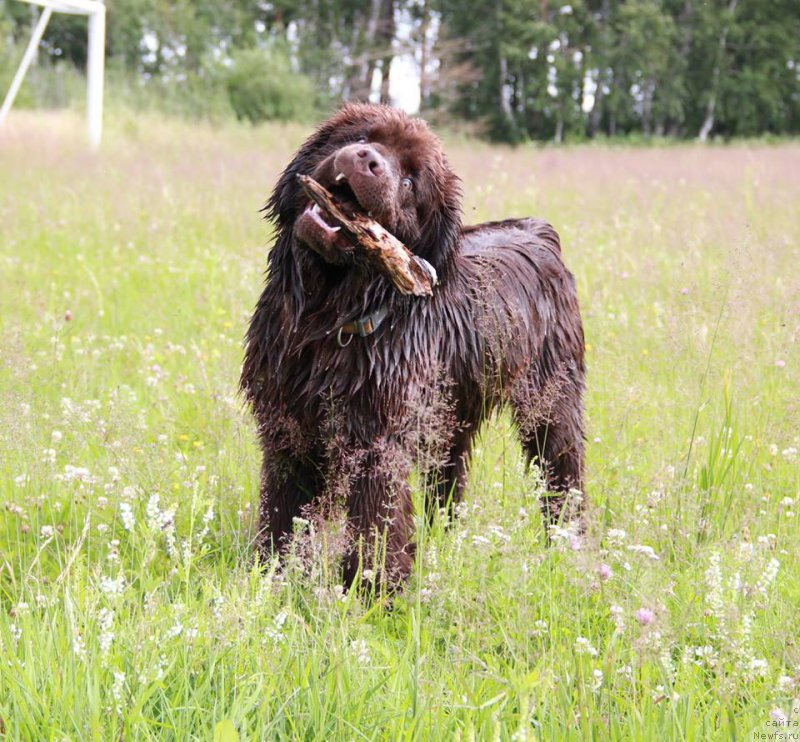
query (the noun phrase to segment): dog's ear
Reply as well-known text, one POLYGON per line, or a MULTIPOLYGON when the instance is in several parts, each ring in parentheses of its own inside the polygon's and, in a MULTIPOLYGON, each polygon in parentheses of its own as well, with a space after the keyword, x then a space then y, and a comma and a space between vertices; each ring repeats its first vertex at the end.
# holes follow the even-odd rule
POLYGON ((263 210, 270 219, 279 227, 292 223, 297 218, 301 200, 301 189, 297 181, 297 175, 303 173, 307 174, 313 170, 317 162, 324 158, 331 136, 336 130, 337 116, 320 125, 314 133, 305 141, 281 175, 272 193, 263 210))
POLYGON ((461 235, 461 189, 460 180, 443 159, 443 166, 435 179, 436 183, 427 217, 422 223, 420 237, 414 246, 413 251, 433 265, 442 280, 447 273, 457 252, 461 235))
POLYGON ((304 142, 280 177, 273 192, 262 211, 280 227, 293 223, 297 217, 303 201, 302 191, 297 181, 297 174, 308 174, 331 152, 330 141, 334 134, 347 131, 352 127, 374 115, 375 106, 359 103, 347 103, 336 113, 319 126, 315 132, 304 142))

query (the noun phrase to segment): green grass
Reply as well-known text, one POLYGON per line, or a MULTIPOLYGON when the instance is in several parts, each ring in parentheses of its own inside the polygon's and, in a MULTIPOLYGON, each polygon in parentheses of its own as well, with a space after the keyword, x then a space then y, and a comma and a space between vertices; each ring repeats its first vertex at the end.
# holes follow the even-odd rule
POLYGON ((292 559, 283 574, 255 572, 250 563, 259 464, 251 419, 236 394, 243 331, 261 286, 270 231, 257 211, 303 133, 298 127, 214 129, 149 118, 113 118, 98 156, 84 151, 82 121, 68 116, 18 113, 0 133, 0 723, 8 740, 489 739, 751 739, 751 731, 774 732, 779 712, 800 719, 800 553, 796 509, 800 496, 799 381, 800 146, 711 148, 515 150, 453 141, 450 159, 464 178, 468 221, 536 213, 556 224, 580 289, 589 350, 588 447, 590 530, 579 550, 566 533, 545 549, 533 478, 526 475, 509 424, 501 417, 486 428, 476 455, 463 517, 449 530, 419 522, 419 559, 410 586, 389 611, 342 592, 328 552, 336 550, 333 527, 299 539, 312 558, 292 559))

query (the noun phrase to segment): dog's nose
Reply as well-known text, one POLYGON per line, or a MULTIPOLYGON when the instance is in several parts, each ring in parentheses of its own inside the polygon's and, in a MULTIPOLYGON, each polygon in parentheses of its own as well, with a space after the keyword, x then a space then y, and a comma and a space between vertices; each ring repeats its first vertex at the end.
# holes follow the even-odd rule
POLYGON ((386 171, 386 162, 382 155, 373 147, 369 145, 358 144, 343 148, 336 156, 336 169, 349 178, 356 174, 363 176, 379 176, 386 171))
POLYGON ((362 162, 362 166, 365 166, 366 170, 375 175, 379 174, 383 168, 382 158, 380 156, 372 147, 366 147, 361 149, 357 152, 357 156, 362 162))

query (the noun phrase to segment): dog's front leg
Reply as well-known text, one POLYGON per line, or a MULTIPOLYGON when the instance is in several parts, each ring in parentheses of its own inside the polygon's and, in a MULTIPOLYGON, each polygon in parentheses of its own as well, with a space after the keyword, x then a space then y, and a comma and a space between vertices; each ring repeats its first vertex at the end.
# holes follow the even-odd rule
POLYGON ((393 590, 402 586, 412 570, 415 551, 412 541, 414 525, 411 490, 408 481, 411 465, 411 457, 399 441, 388 438, 382 438, 367 448, 353 477, 347 503, 350 543, 344 566, 344 577, 346 585, 351 586, 360 575, 362 585, 367 589, 371 588, 393 590))
POLYGON ((311 502, 320 491, 321 485, 319 470, 310 457, 292 456, 282 452, 278 453, 267 450, 264 454, 261 476, 259 518, 259 527, 255 544, 261 563, 267 563, 274 555, 285 551, 292 533, 293 519, 301 514, 302 507, 311 502))

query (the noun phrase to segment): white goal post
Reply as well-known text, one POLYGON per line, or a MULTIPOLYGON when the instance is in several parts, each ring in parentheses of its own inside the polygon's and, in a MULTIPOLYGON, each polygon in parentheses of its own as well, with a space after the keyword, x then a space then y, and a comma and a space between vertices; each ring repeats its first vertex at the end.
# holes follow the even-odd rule
POLYGON ((101 0, 20 0, 43 8, 34 29, 20 64, 0 109, 0 124, 2 124, 11 108, 26 73, 35 56, 42 37, 53 12, 84 15, 88 15, 87 93, 87 116, 89 141, 92 147, 97 147, 101 141, 102 126, 105 43, 106 7, 101 0))

